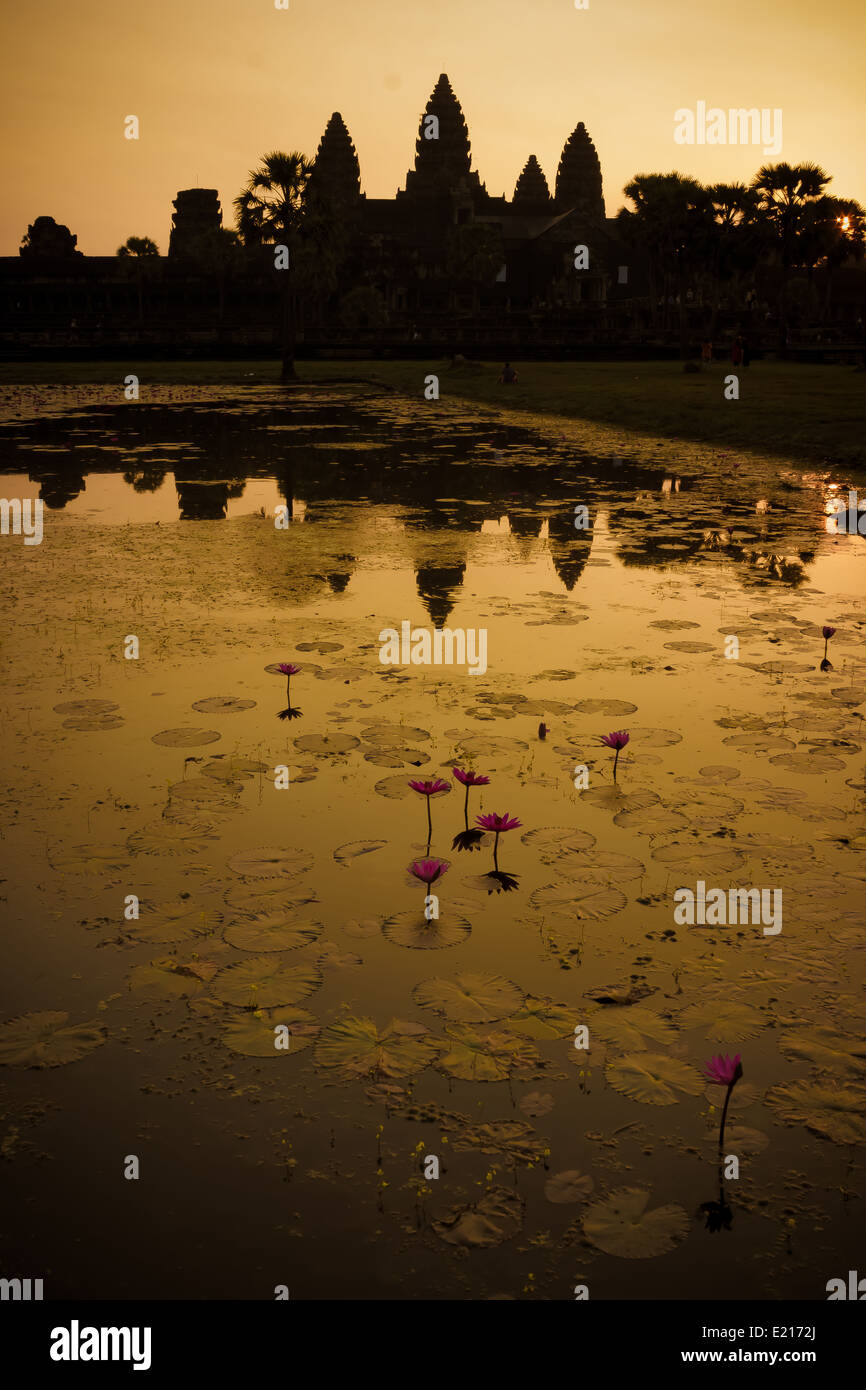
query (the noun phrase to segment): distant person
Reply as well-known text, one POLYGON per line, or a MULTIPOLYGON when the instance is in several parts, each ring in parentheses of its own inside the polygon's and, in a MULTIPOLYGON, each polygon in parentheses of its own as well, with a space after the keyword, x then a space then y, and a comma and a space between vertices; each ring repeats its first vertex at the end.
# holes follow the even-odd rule
POLYGON ((713 346, 711 341, 706 340, 702 343, 701 354, 702 362, 704 366, 711 366, 713 359, 713 346))
POLYGON ((499 383, 510 385, 516 384, 518 380, 518 374, 507 361, 499 378, 499 383))
POLYGON ((731 357, 732 365, 736 367, 740 365, 742 360, 742 344, 739 336, 734 339, 731 350, 731 357))
POLYGON ((751 352, 749 343, 747 338, 743 337, 741 345, 742 359, 742 364, 744 368, 748 368, 751 360, 751 352))

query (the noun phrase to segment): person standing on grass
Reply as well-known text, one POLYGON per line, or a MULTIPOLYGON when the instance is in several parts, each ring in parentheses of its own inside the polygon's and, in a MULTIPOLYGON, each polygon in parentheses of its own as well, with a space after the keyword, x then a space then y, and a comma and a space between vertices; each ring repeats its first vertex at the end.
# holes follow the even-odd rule
POLYGON ((742 343, 740 337, 736 336, 733 342, 731 352, 731 357, 732 365, 736 367, 739 366, 742 360, 742 343))
POLYGON ((711 341, 705 340, 702 344, 701 354, 703 366, 711 366, 713 359, 713 346, 711 341))

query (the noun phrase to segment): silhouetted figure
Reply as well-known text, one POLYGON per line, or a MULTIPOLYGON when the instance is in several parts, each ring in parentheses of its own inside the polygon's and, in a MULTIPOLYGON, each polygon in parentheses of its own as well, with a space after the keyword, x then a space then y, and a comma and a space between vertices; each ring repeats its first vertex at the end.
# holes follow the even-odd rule
POLYGON ((738 335, 733 342, 731 350, 731 357, 732 365, 736 367, 740 365, 742 360, 742 342, 738 335))
POLYGON ((748 368, 751 360, 751 353, 749 344, 747 338, 744 337, 741 342, 742 360, 742 364, 744 368, 748 368))
POLYGON ((702 364, 705 366, 711 366, 713 359, 713 346, 711 341, 705 340, 702 344, 701 352, 702 364))
POLYGON ((516 384, 518 380, 518 374, 507 361, 499 378, 499 383, 510 385, 516 384))

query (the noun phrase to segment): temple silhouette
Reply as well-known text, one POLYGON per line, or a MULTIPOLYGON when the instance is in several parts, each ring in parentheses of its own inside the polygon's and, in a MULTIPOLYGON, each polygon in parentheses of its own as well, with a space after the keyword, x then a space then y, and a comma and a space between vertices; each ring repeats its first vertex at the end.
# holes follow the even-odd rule
MULTIPOLYGON (((626 317, 605 315, 641 290, 641 258, 620 244, 615 219, 606 218, 600 160, 586 127, 580 122, 565 141, 552 190, 535 154, 526 155, 511 198, 491 195, 473 165, 468 126, 446 73, 440 76, 419 121, 413 166, 392 199, 368 197, 362 189, 361 162, 342 114, 331 115, 315 154, 309 189, 340 228, 343 251, 336 285, 326 300, 302 312, 300 341, 369 341, 371 335, 463 342, 507 324, 514 328, 514 341, 525 339, 533 313, 549 332, 586 314, 586 320, 620 332, 626 317), (581 268, 575 268, 576 247, 586 247, 581 268)), ((220 189, 188 188, 175 196, 167 256, 89 257, 78 248, 76 235, 49 216, 39 216, 29 228, 18 258, 0 258, 0 310, 5 341, 66 332, 71 343, 97 345, 115 339, 181 345, 269 345, 277 341, 272 250, 250 246, 231 258, 225 249, 220 189)), ((222 202, 228 207, 239 190, 222 191, 222 202)))

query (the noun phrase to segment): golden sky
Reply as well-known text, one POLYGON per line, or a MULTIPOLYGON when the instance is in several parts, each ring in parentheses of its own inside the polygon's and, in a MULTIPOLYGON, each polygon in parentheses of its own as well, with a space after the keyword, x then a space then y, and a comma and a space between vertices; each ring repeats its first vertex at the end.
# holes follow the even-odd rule
POLYGON ((6 9, 2 23, 5 74, 0 89, 3 203, 0 215, 0 254, 15 255, 29 223, 44 213, 69 226, 85 254, 113 254, 128 235, 150 235, 166 252, 173 198, 179 188, 218 187, 226 225, 234 225, 231 203, 261 153, 297 148, 312 158, 331 112, 342 112, 359 153, 363 190, 371 197, 392 197, 412 164, 419 117, 441 71, 448 73, 469 125, 474 165, 491 194, 510 194, 528 154, 536 154, 552 188, 563 143, 579 120, 585 122, 601 159, 608 216, 622 205, 622 187, 635 173, 680 170, 706 182, 748 180, 763 162, 814 160, 834 175, 831 192, 866 202, 865 2, 858 0, 591 0, 587 10, 576 10, 574 0, 290 0, 286 11, 270 0, 32 0, 6 9), (681 146, 673 141, 675 110, 699 103, 721 107, 782 108, 782 154, 765 156, 760 145, 681 146), (140 140, 124 139, 124 117, 134 113, 140 120, 140 140))

